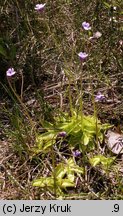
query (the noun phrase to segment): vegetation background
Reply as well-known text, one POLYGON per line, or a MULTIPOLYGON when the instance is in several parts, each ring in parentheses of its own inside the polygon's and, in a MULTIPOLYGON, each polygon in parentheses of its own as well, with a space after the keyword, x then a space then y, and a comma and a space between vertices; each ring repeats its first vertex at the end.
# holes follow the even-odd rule
POLYGON ((44 2, 33 0, 28 0, 24 1, 18 0, 0 0, 0 105, 0 173, 0 185, 1 189, 0 196, 1 199, 51 199, 55 198, 66 199, 123 199, 123 182, 122 178, 123 172, 121 157, 113 155, 105 146, 105 140, 103 140, 103 134, 110 124, 122 125, 123 119, 123 47, 123 0, 73 0, 48 0, 44 2), (16 74, 12 77, 6 77, 6 71, 10 68, 14 68, 16 74), (81 51, 88 54, 87 60, 82 61, 78 55, 81 51), (99 101, 95 104, 95 97, 100 93, 104 96, 105 100, 99 101), (91 30, 85 30, 82 26, 82 22, 87 22, 91 25, 91 30), (38 11, 35 8, 36 4, 45 4, 44 10, 38 11), (96 32, 102 33, 98 39, 93 37, 96 32), (83 138, 85 127, 87 127, 87 133, 85 139, 83 138), (66 132, 60 138, 58 132, 66 132), (100 139, 100 149, 96 146, 100 139), (79 127, 75 130, 75 124, 79 127), (72 127, 68 124, 73 122, 72 127), (57 178, 61 178, 59 183, 57 178), (98 126, 99 130, 95 127, 98 126))

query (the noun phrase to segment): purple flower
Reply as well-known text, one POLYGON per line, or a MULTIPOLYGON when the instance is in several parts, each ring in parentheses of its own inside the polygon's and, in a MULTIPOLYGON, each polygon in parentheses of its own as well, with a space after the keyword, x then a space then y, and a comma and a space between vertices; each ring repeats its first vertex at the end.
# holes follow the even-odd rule
POLYGON ((91 27, 89 23, 85 22, 84 23, 83 21, 82 26, 85 30, 91 30, 91 27))
POLYGON ((9 68, 6 72, 6 76, 10 77, 14 75, 16 73, 13 68, 9 68))
POLYGON ((82 61, 86 59, 88 56, 88 54, 84 52, 81 52, 77 55, 81 58, 79 59, 82 60, 82 61))
POLYGON ((95 102, 101 102, 105 100, 105 96, 99 92, 98 93, 95 97, 95 102))
POLYGON ((82 153, 78 150, 76 150, 73 152, 73 156, 76 157, 80 156, 81 154, 82 153))
POLYGON ((68 134, 64 131, 60 132, 59 131, 58 137, 63 137, 63 138, 68 134))
POLYGON ((35 10, 40 12, 43 11, 44 7, 45 7, 46 3, 42 4, 36 4, 35 9, 35 10))
POLYGON ((102 32, 101 34, 98 30, 97 32, 93 34, 93 36, 88 39, 90 40, 97 39, 101 37, 102 36, 102 32))

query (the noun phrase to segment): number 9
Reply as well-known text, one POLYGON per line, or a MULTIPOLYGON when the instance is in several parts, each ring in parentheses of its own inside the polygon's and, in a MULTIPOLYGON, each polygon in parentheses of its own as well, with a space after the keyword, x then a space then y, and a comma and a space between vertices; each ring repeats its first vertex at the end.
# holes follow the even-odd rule
POLYGON ((114 212, 118 212, 119 210, 119 205, 118 204, 114 204, 114 212))

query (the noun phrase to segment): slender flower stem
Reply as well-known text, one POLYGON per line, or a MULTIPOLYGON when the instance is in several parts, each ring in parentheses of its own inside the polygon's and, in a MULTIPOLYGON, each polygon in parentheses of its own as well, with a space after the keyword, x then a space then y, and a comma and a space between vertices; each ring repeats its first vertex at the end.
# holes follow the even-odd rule
POLYGON ((21 101, 23 101, 23 91, 24 79, 22 71, 21 73, 22 80, 21 85, 21 101))
POLYGON ((81 69, 80 83, 81 81, 80 86, 80 104, 81 118, 81 127, 83 124, 83 91, 82 78, 83 65, 83 61, 81 64, 82 71, 81 69))
POLYGON ((13 88, 9 79, 10 78, 7 78, 9 86, 10 86, 10 88, 16 97, 18 101, 19 101, 21 105, 24 109, 24 113, 28 118, 29 121, 32 128, 33 130, 34 128, 34 124, 30 116, 29 115, 28 111, 27 113, 27 108, 20 98, 16 92, 13 88))
POLYGON ((56 165, 55 158, 55 154, 54 149, 52 144, 51 153, 52 161, 53 169, 53 173, 54 187, 54 193, 55 199, 57 196, 57 184, 56 173, 55 169, 56 165))

